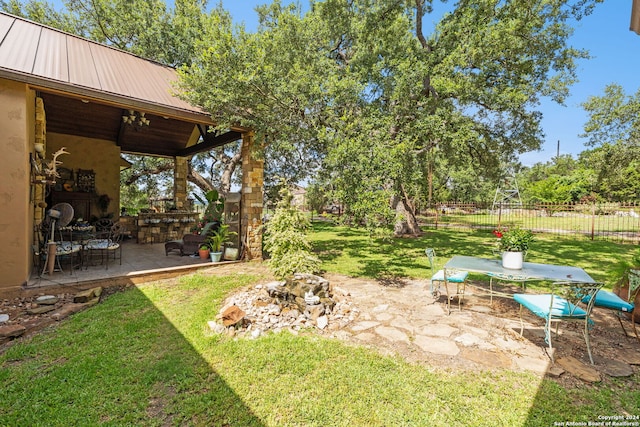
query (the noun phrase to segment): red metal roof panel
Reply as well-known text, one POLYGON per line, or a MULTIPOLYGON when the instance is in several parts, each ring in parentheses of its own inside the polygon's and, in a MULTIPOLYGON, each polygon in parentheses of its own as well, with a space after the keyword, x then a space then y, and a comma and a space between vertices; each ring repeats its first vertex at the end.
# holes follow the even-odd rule
POLYGON ((67 37, 68 52, 74 52, 73 59, 68 59, 69 73, 69 81, 79 86, 100 90, 101 88, 100 81, 94 63, 89 41, 74 37, 67 37))
POLYGON ((16 19, 8 15, 0 14, 0 41, 2 41, 10 30, 11 26, 15 20, 16 19))
POLYGON ((42 28, 21 20, 16 19, 0 46, 0 66, 26 73, 32 73, 33 69, 34 61, 42 28))
MULTIPOLYGON (((134 55, 8 14, 0 12, 0 69, 8 70, 11 76, 15 72, 33 75, 50 82, 53 87, 60 87, 61 83, 75 88, 75 92, 82 88, 104 94, 105 99, 110 99, 112 95, 155 105, 202 115, 206 113, 175 96, 173 82, 177 81, 177 74, 174 69, 134 55)), ((17 76, 23 81, 33 81, 23 76, 17 76)), ((91 92, 89 96, 99 96, 91 92)))
POLYGON ((35 61, 33 69, 33 74, 64 81, 69 81, 69 73, 66 37, 62 34, 51 30, 47 28, 43 28, 41 33, 40 42, 35 57, 35 61))

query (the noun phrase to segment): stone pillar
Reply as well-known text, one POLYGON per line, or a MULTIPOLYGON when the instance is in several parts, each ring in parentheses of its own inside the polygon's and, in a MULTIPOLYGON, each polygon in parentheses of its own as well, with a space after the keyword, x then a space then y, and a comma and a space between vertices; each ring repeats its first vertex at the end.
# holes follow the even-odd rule
MULTIPOLYGON (((39 148, 34 150, 33 155, 36 163, 42 168, 43 160, 45 158, 46 148, 46 118, 43 99, 38 97, 35 101, 35 145, 39 148)), ((35 224, 39 224, 44 220, 45 205, 45 184, 32 184, 33 190, 33 202, 35 207, 34 214, 34 218, 35 224)), ((40 176, 34 176, 35 181, 39 178, 45 178, 40 176)))
POLYGON ((185 209, 190 210, 191 208, 188 203, 187 198, 187 178, 188 166, 187 158, 183 157, 174 157, 174 204, 177 209, 185 209))
POLYGON ((253 132, 248 132, 242 134, 242 145, 241 149, 242 161, 241 236, 244 238, 246 258, 249 260, 254 259, 262 259, 262 225, 263 201, 264 161, 256 156, 255 149, 256 142, 253 132))

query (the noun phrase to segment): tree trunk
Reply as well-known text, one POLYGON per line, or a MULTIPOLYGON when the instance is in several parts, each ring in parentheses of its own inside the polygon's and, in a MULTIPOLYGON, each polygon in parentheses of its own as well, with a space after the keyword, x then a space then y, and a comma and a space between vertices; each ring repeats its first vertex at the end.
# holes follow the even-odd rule
POLYGON ((241 162, 242 158, 240 149, 231 157, 225 156, 224 161, 225 159, 224 168, 221 177, 220 190, 219 190, 222 197, 226 197, 229 192, 231 188, 231 181, 233 174, 238 166, 241 162))
POLYGON ((403 198, 395 196, 392 199, 392 207, 396 213, 396 221, 394 227, 394 236, 399 236, 409 234, 416 236, 422 234, 416 218, 414 211, 410 208, 410 204, 403 198))

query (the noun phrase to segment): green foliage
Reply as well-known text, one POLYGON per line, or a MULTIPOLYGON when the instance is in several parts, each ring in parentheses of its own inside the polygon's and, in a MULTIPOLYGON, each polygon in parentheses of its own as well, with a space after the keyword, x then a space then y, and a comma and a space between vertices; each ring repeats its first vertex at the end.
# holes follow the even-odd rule
POLYGON ((213 189, 205 193, 205 199, 201 198, 198 194, 194 193, 194 195, 202 204, 206 204, 205 211, 202 220, 203 225, 212 222, 218 222, 221 220, 224 209, 224 198, 219 194, 217 190, 213 189))
POLYGON ((308 240, 306 234, 310 226, 309 220, 301 211, 291 205, 292 195, 288 187, 284 186, 281 192, 282 197, 271 220, 267 224, 263 240, 265 250, 270 254, 269 266, 277 278, 284 278, 295 273, 316 273, 320 266, 320 261, 312 252, 311 245, 308 240))
POLYGON ((237 234, 236 232, 229 231, 229 224, 221 224, 207 239, 208 246, 212 252, 220 252, 223 245, 229 242, 231 237, 237 234))
POLYGON ((330 201, 329 194, 330 192, 326 190, 326 186, 318 182, 313 182, 307 186, 306 191, 306 200, 308 205, 311 210, 318 213, 322 213, 324 208, 326 207, 330 201))
POLYGON ((533 233, 529 230, 522 229, 518 227, 514 227, 502 232, 501 235, 498 246, 501 251, 520 252, 526 252, 534 238, 533 233))
MULTIPOLYGON (((541 142, 540 115, 535 109, 542 95, 562 102, 574 80, 575 60, 586 57, 586 53, 565 45, 572 29, 566 23, 575 14, 585 13, 596 0, 587 0, 575 5, 566 0, 549 7, 546 1, 497 2, 488 0, 457 4, 438 24, 432 34, 423 34, 422 24, 434 10, 429 2, 346 1, 316 2, 304 16, 298 6, 282 6, 280 2, 258 8, 262 24, 256 34, 247 34, 242 26, 233 26, 227 14, 211 13, 196 60, 181 72, 181 85, 187 99, 211 112, 221 129, 239 124, 255 130, 258 140, 264 143, 266 164, 298 179, 304 172, 318 167, 353 224, 375 227, 395 218, 390 200, 400 200, 409 207, 430 198, 425 194, 467 195, 493 187, 501 165, 515 159, 518 153, 538 148, 541 142)), ((405 215, 414 216, 412 208, 405 215)))

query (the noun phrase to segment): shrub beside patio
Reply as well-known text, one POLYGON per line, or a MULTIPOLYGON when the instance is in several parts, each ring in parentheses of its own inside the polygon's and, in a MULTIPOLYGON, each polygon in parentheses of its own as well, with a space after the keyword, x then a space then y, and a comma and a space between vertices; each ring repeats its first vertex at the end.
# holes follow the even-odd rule
MULTIPOLYGON (((0 425, 225 425, 242 426, 333 425, 378 426, 401 425, 546 426, 565 421, 597 421, 597 415, 636 414, 640 398, 640 377, 591 385, 580 384, 567 389, 552 380, 541 380, 533 374, 509 372, 446 372, 408 363, 400 358, 381 356, 376 351, 317 336, 313 331, 273 334, 254 340, 237 340, 212 334, 206 326, 219 310, 225 296, 237 289, 270 280, 266 275, 246 274, 219 275, 213 272, 148 284, 108 297, 102 303, 7 349, 0 357, 0 425)), ((426 245, 438 248, 443 262, 454 253, 481 255, 490 233, 468 235, 447 232, 429 233, 419 239, 400 239, 391 243, 373 242, 356 230, 318 225, 312 237, 328 271, 367 277, 390 275, 426 278, 427 265, 423 249, 426 245)), ((600 248, 537 238, 533 261, 555 262, 560 257, 576 259, 593 277, 606 278, 608 261, 632 251, 618 245, 600 248)))

